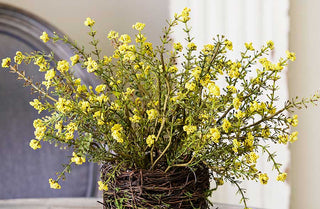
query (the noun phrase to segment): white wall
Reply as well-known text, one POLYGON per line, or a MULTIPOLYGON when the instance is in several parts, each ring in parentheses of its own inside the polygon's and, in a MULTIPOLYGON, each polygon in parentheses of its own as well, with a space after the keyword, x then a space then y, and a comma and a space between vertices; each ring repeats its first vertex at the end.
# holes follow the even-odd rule
POLYGON ((78 43, 86 46, 89 41, 89 36, 87 35, 88 29, 83 23, 87 17, 91 17, 96 20, 95 28, 98 32, 97 36, 101 41, 101 47, 104 53, 111 53, 112 48, 107 40, 106 35, 111 29, 116 30, 120 33, 124 33, 133 34, 134 30, 130 27, 138 21, 146 23, 145 33, 152 42, 159 43, 159 38, 162 31, 162 27, 166 24, 165 20, 169 18, 168 0, 112 0, 35 0, 0 0, 0 3, 5 3, 25 10, 44 19, 49 23, 55 26, 74 40, 77 40, 78 43))
MULTIPOLYGON (((308 96, 320 88, 320 69, 319 65, 320 53, 320 15, 319 11, 320 7, 320 1, 316 0, 291 0, 290 11, 290 41, 289 45, 291 50, 296 52, 297 56, 296 62, 290 65, 288 73, 290 97, 297 95, 302 96, 308 96)), ((291 197, 291 209, 299 209, 303 208, 310 209, 316 209, 320 208, 319 187, 320 189, 320 154, 319 150, 320 144, 320 136, 319 132, 320 126, 320 107, 313 107, 306 110, 298 111, 299 119, 299 125, 297 129, 299 132, 299 140, 291 146, 291 158, 290 181, 292 190, 291 197)))

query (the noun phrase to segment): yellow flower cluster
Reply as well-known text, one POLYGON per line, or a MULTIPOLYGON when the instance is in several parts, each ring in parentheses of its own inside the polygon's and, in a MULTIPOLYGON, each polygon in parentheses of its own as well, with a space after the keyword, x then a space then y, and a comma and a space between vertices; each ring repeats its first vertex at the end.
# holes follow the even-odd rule
POLYGON ((29 144, 30 147, 35 150, 38 149, 40 149, 42 147, 40 143, 40 141, 33 139, 32 139, 29 144))
POLYGON ((111 128, 112 136, 117 142, 122 143, 123 143, 124 140, 123 139, 122 134, 123 128, 120 124, 116 124, 111 128))
POLYGON ((186 134, 189 135, 193 133, 197 130, 197 127, 195 126, 189 125, 185 125, 184 127, 183 125, 183 130, 188 133, 186 134))
POLYGON ((61 189, 61 185, 56 181, 51 178, 49 180, 50 188, 55 189, 61 189))
POLYGON ((41 40, 45 43, 49 41, 50 39, 47 33, 45 32, 43 32, 43 33, 40 37, 41 40))
POLYGON ((107 183, 101 182, 103 181, 99 181, 97 182, 99 186, 99 190, 102 191, 108 191, 108 187, 107 183))
POLYGON ((74 152, 72 154, 73 157, 71 158, 71 162, 76 163, 74 164, 80 165, 86 162, 86 158, 82 156, 78 155, 74 152))
POLYGON ((268 175, 265 173, 260 173, 259 176, 259 180, 261 184, 267 184, 269 179, 268 175))
POLYGON ((150 147, 153 145, 156 138, 156 136, 154 135, 149 135, 146 140, 147 145, 150 147))

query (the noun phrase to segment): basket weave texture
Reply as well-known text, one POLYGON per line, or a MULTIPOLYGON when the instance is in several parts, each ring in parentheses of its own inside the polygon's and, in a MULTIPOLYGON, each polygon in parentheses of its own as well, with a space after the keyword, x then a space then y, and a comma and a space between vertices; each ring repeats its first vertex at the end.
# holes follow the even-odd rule
MULTIPOLYGON (((171 169, 167 172, 160 170, 145 170, 141 169, 137 170, 126 170, 118 173, 115 178, 108 186, 109 187, 108 191, 104 191, 103 198, 104 209, 129 208, 180 208, 187 209, 192 208, 207 209, 209 204, 207 199, 209 187, 209 171, 206 167, 200 167, 193 169, 182 167, 171 169)), ((108 171, 110 171, 111 165, 106 164, 102 166, 101 173, 101 177, 103 181, 106 180, 108 171)))

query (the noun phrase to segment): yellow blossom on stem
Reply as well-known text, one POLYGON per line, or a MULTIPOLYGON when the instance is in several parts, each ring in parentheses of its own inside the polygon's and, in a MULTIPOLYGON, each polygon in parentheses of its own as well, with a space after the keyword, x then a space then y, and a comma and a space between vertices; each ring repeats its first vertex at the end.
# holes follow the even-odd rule
POLYGON ((238 110, 241 105, 241 102, 239 98, 237 97, 236 96, 233 100, 233 105, 236 110, 238 110))
POLYGON ((123 139, 122 136, 123 126, 122 128, 121 124, 116 124, 111 128, 112 136, 117 142, 122 143, 123 143, 123 139))
POLYGON ((262 174, 264 173, 260 173, 259 176, 259 180, 261 184, 267 184, 269 179, 268 175, 266 173, 262 174))
POLYGON ((73 55, 75 56, 70 57, 71 63, 72 61, 71 65, 73 66, 79 62, 80 56, 77 54, 73 55))
POLYGON ((288 141, 292 143, 298 140, 298 132, 296 131, 294 132, 290 135, 288 140, 290 140, 288 141))
POLYGON ((288 59, 292 61, 295 61, 296 59, 295 53, 293 52, 289 52, 287 49, 286 54, 288 59))
POLYGON ((136 22, 136 24, 132 25, 132 28, 138 30, 138 31, 142 31, 144 29, 145 25, 144 23, 136 22))
POLYGON ((87 67, 87 72, 91 73, 96 71, 98 69, 98 65, 97 62, 90 57, 89 57, 85 63, 84 63, 87 67))
POLYGON ((231 127, 231 123, 227 120, 229 119, 224 119, 223 122, 222 126, 223 130, 227 133, 229 132, 229 128, 231 127))
POLYGON ((108 185, 105 183, 101 181, 99 181, 97 182, 99 186, 99 190, 102 191, 108 191, 108 185))
POLYGON ((123 44, 127 44, 131 42, 131 39, 129 35, 125 34, 124 34, 120 36, 119 41, 123 43, 123 44))
POLYGON ((245 45, 246 49, 250 51, 254 51, 254 49, 252 45, 252 42, 248 43, 245 43, 245 45))
POLYGON ((51 178, 49 180, 50 188, 55 189, 61 189, 61 186, 58 184, 59 183, 51 178))
POLYGON ((7 58, 2 59, 2 67, 4 68, 8 68, 9 67, 11 62, 11 58, 7 57, 7 58))
POLYGON ((57 66, 57 70, 63 73, 63 72, 67 72, 69 69, 69 62, 68 62, 65 60, 60 60, 62 61, 58 61, 57 66))
POLYGON ((29 144, 30 147, 35 150, 38 149, 40 149, 42 147, 40 143, 40 141, 33 139, 32 139, 29 144))
POLYGON ((45 80, 49 81, 50 80, 54 78, 56 74, 55 75, 55 70, 53 69, 49 70, 48 70, 45 75, 45 80))
POLYGON ((183 125, 183 130, 188 133, 186 134, 189 135, 193 133, 197 130, 197 127, 195 126, 189 125, 185 125, 184 127, 183 125))
POLYGON ((105 84, 101 84, 97 86, 96 86, 95 90, 97 93, 101 93, 102 92, 106 89, 106 85, 105 84))
POLYGON ((190 91, 194 91, 196 87, 196 84, 193 82, 189 82, 185 84, 185 88, 189 90, 190 91))
POLYGON ((16 54, 15 58, 14 56, 14 60, 17 64, 21 64, 24 58, 25 58, 23 54, 21 53, 23 52, 17 51, 16 54))
POLYGON ((267 45, 272 51, 274 48, 274 42, 272 40, 268 40, 270 41, 267 41, 267 45))
POLYGON ((87 17, 84 23, 84 25, 91 27, 95 24, 95 21, 89 17, 87 17))
POLYGON ((237 139, 233 139, 232 143, 233 141, 233 146, 232 150, 236 153, 238 152, 238 148, 242 145, 241 144, 237 139))
POLYGON ((75 152, 72 153, 73 157, 71 158, 71 162, 73 162, 78 165, 80 165, 86 162, 86 158, 76 154, 75 152))
POLYGON ((45 43, 49 41, 50 39, 47 33, 45 32, 44 31, 40 37, 41 40, 45 43))
POLYGON ((41 111, 45 109, 43 105, 38 99, 35 99, 32 101, 28 103, 35 108, 37 111, 38 109, 38 113, 39 113, 43 112, 41 111))
POLYGON ((287 173, 280 173, 277 177, 278 178, 275 180, 280 181, 284 182, 285 181, 287 177, 287 173))
POLYGON ((227 49, 229 50, 233 50, 233 43, 231 41, 227 40, 226 39, 224 43, 225 43, 227 49))
POLYGON ((154 135, 149 135, 146 140, 147 145, 150 147, 153 145, 156 138, 156 136, 154 135))
POLYGON ((187 44, 187 48, 191 51, 193 51, 197 50, 197 46, 192 42, 191 42, 187 44))
POLYGON ((108 33, 107 37, 109 40, 116 39, 119 37, 119 36, 118 32, 112 30, 108 33))
POLYGON ((173 46, 175 50, 181 52, 183 48, 183 47, 179 41, 178 43, 174 43, 173 46))
POLYGON ((158 111, 154 109, 151 109, 146 111, 148 116, 148 120, 152 120, 151 121, 156 119, 157 118, 159 113, 158 112, 158 111))
POLYGON ((211 138, 215 143, 219 143, 220 136, 221 138, 220 131, 217 129, 219 128, 213 128, 209 129, 209 130, 211 138))
POLYGON ((220 96, 220 89, 214 82, 210 82, 207 87, 208 87, 208 89, 210 93, 211 94, 215 96, 220 96))

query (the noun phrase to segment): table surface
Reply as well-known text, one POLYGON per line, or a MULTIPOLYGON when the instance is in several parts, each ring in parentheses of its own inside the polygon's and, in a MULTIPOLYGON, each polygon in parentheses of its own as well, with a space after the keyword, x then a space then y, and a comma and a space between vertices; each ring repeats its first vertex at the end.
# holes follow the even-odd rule
MULTIPOLYGON (((40 198, 38 199, 16 199, 0 200, 0 209, 102 209, 102 205, 96 201, 102 201, 101 198, 40 198)), ((243 209, 243 206, 236 206, 232 205, 215 203, 213 209, 243 209)))

